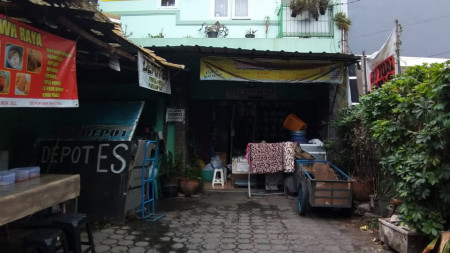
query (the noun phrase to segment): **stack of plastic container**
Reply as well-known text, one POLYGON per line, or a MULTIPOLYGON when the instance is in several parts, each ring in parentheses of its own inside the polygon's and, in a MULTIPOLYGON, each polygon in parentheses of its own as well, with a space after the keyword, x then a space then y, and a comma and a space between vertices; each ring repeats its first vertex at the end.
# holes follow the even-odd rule
POLYGON ((36 166, 32 167, 27 167, 15 168, 10 170, 0 171, 0 185, 5 185, 12 184, 15 182, 20 182, 25 181, 29 179, 35 178, 40 176, 40 167, 36 166))
POLYGON ((301 143, 308 143, 308 141, 306 137, 306 134, 307 124, 299 118, 294 114, 289 114, 285 119, 283 123, 283 127, 291 131, 291 141, 301 143))

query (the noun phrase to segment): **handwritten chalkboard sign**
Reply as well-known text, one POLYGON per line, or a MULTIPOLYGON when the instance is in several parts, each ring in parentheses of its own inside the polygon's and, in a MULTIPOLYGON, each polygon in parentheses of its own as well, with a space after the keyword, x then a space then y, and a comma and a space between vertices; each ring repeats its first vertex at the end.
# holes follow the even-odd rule
POLYGON ((112 141, 108 142, 100 141, 40 141, 40 150, 39 154, 41 173, 64 174, 80 174, 81 182, 81 191, 78 201, 78 210, 90 215, 95 219, 102 219, 106 218, 117 219, 123 221, 125 217, 125 211, 126 193, 128 181, 128 171, 130 164, 132 142, 128 141, 112 141))

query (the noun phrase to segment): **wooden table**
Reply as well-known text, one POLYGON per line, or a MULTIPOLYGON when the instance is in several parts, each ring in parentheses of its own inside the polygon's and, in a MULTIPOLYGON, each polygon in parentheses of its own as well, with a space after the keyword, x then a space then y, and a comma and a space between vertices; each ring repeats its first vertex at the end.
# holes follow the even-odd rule
POLYGON ((0 185, 0 226, 32 214, 36 212, 71 199, 78 197, 80 193, 80 175, 49 174, 41 174, 40 177, 21 182, 8 185, 0 185))

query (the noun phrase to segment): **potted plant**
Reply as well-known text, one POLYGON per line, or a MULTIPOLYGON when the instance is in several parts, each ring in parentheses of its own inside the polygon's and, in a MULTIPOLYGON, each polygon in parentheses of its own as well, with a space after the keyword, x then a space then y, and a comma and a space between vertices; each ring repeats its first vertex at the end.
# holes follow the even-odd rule
POLYGON ((329 0, 318 0, 319 13, 322 15, 325 15, 326 11, 326 10, 329 6, 329 0))
POLYGON ((224 39, 228 34, 228 28, 224 25, 218 21, 211 25, 202 24, 202 26, 199 30, 199 31, 204 30, 204 31, 207 35, 208 38, 217 38, 219 35, 223 37, 224 39))
POLYGON ((193 164, 195 165, 187 165, 184 169, 184 175, 185 176, 180 179, 180 188, 182 193, 187 197, 192 195, 198 192, 200 188, 200 183, 202 178, 201 169, 197 164, 193 164))
POLYGON ((252 30, 251 28, 247 30, 246 33, 245 38, 255 38, 255 32, 256 34, 257 30, 252 30))
POLYGON ((177 196, 179 189, 179 185, 180 177, 179 175, 182 168, 182 164, 181 153, 177 153, 175 156, 171 151, 163 154, 160 159, 159 173, 159 177, 162 187, 162 192, 164 197, 173 197, 177 196))
POLYGON ((295 17, 302 12, 306 10, 307 4, 307 0, 292 0, 290 1, 291 17, 295 17))
POLYGON ((319 17, 318 7, 318 3, 317 0, 306 0, 306 10, 308 11, 309 17, 315 19, 317 21, 319 17))

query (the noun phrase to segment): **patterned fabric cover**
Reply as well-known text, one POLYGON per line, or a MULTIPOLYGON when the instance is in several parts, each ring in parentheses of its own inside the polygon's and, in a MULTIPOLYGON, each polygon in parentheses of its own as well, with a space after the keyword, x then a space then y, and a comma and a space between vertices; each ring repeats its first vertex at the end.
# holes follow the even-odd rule
POLYGON ((279 172, 292 173, 294 170, 294 166, 295 154, 294 150, 295 144, 294 142, 281 142, 279 143, 249 143, 247 147, 247 152, 246 157, 249 163, 250 173, 254 174, 273 173, 279 172))

